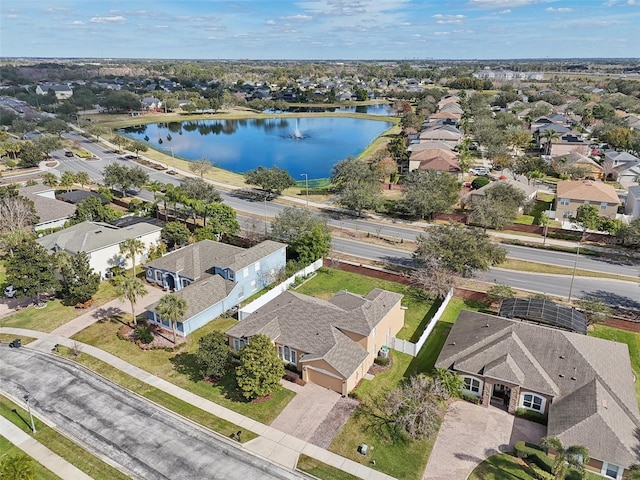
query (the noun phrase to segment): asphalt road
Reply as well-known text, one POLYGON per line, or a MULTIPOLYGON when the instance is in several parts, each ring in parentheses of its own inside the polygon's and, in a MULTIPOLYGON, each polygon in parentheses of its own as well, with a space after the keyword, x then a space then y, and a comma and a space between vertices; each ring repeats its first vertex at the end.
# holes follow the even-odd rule
POLYGON ((58 429, 121 467, 132 477, 148 480, 203 479, 236 480, 289 480, 306 478, 252 455, 241 448, 198 426, 167 412, 88 371, 54 356, 24 349, 10 349, 7 344, 0 344, 0 390, 20 400, 28 391, 32 410, 56 425, 58 429))

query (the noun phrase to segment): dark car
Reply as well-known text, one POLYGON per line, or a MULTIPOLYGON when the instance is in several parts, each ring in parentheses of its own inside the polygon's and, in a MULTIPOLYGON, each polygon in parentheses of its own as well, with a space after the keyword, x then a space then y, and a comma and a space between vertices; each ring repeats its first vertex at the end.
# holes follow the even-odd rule
POLYGON ((71 151, 65 151, 65 156, 68 157, 74 157, 74 153, 71 151))

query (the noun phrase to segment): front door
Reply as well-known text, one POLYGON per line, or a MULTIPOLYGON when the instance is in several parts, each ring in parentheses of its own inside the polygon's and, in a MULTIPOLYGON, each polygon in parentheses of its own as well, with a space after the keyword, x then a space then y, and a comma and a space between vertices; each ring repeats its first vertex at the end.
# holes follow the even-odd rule
POLYGON ((492 404, 508 408, 511 393, 511 389, 505 385, 499 384, 494 384, 492 392, 492 404))

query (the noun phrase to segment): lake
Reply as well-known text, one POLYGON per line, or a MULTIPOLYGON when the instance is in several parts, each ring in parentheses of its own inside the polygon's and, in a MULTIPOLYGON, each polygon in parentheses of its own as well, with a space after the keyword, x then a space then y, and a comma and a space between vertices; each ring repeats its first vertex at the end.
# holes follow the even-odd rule
POLYGON ((357 156, 376 138, 392 126, 391 122, 342 117, 302 117, 298 118, 276 116, 266 119, 210 120, 158 123, 127 127, 119 131, 127 137, 144 141, 153 148, 186 160, 208 159, 217 167, 238 173, 242 173, 260 166, 268 167, 277 166, 288 171, 295 180, 300 180, 301 174, 306 173, 310 179, 329 178, 334 164, 350 156, 357 156))

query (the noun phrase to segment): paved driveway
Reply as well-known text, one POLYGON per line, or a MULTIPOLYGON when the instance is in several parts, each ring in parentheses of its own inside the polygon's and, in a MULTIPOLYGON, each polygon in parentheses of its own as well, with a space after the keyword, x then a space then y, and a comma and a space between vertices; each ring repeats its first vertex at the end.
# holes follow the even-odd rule
POLYGON ((441 427, 422 480, 465 480, 475 467, 488 457, 496 453, 511 451, 515 442, 519 440, 536 443, 546 434, 546 427, 539 424, 518 418, 494 407, 487 408, 462 401, 457 401, 450 406, 441 427))
POLYGON ((297 474, 254 456, 229 441, 157 407, 92 373, 56 357, 26 349, 10 349, 7 344, 0 344, 0 391, 4 391, 20 401, 27 392, 31 395, 31 407, 37 414, 56 424, 57 428, 126 471, 133 478, 149 480, 182 479, 204 479, 237 480, 268 479, 289 480, 303 478, 297 474))

